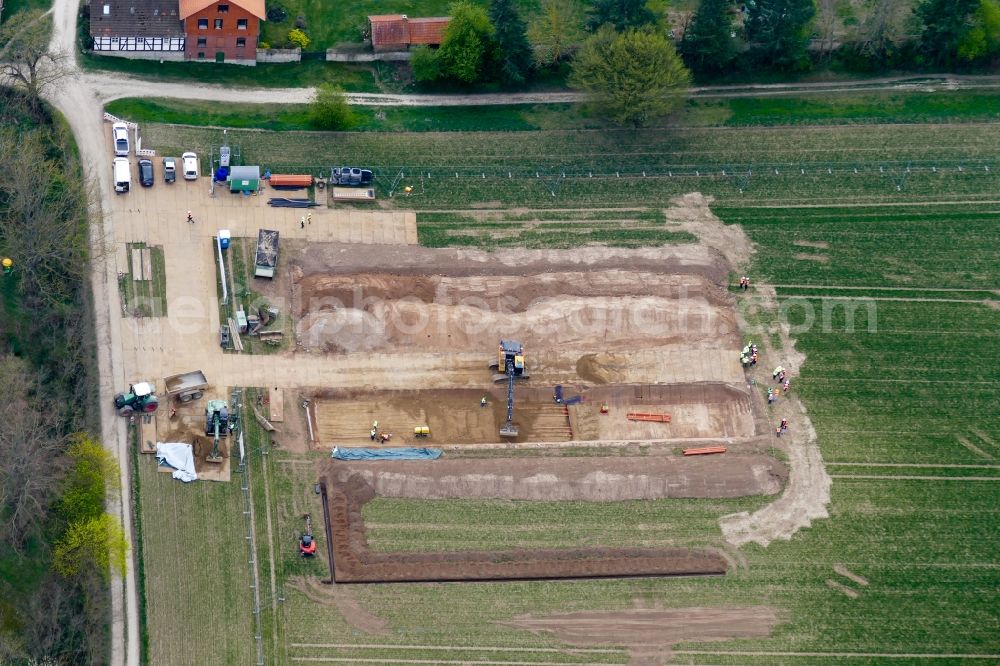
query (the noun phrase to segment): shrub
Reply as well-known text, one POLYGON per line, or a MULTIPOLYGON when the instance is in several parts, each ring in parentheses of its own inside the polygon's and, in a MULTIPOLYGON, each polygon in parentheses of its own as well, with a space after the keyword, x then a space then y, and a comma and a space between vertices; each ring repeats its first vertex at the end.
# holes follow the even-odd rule
POLYGON ((441 76, 441 69, 440 62, 437 56, 437 51, 424 44, 414 49, 410 63, 412 68, 414 78, 417 82, 426 83, 432 82, 438 80, 441 76))
POLYGON ((311 40, 303 31, 295 27, 294 29, 290 30, 287 37, 289 42, 298 47, 303 49, 307 48, 311 40))
POLYGON ((328 130, 346 130, 355 124, 355 115, 349 106, 342 90, 329 84, 318 86, 309 108, 309 120, 311 125, 317 129, 328 130))

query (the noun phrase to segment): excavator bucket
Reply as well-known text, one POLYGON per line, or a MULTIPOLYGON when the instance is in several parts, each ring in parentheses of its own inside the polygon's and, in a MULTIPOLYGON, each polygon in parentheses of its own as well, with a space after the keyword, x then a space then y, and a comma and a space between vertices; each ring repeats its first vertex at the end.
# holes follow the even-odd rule
POLYGON ((501 427, 499 433, 501 437, 508 437, 512 438, 518 436, 519 432, 517 427, 511 424, 506 424, 501 427))

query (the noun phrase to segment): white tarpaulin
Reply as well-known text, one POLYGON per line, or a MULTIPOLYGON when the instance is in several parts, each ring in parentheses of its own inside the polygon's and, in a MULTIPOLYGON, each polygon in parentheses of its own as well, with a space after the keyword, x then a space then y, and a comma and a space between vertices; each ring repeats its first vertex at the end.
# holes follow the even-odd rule
POLYGON ((157 442, 156 447, 156 456, 159 461, 164 462, 175 469, 171 477, 186 483, 197 479, 193 454, 192 445, 187 443, 167 443, 157 442))

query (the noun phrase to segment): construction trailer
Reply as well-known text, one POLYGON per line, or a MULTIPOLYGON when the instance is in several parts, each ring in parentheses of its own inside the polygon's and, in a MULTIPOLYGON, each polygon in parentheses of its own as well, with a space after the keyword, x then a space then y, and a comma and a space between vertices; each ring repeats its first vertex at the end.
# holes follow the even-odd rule
POLYGON ((235 166, 230 168, 228 176, 229 188, 231 192, 239 192, 244 193, 257 192, 260 187, 260 180, 261 178, 259 166, 235 166))
POLYGON ((279 240, 279 232, 274 230, 260 229, 258 233, 258 239, 256 253, 254 277, 260 277, 273 278, 275 273, 276 266, 278 258, 279 240))

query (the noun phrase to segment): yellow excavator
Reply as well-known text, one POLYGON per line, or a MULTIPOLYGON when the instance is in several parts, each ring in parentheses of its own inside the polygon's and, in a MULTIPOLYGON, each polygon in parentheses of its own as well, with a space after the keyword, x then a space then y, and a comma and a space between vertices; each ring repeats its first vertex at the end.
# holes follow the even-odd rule
POLYGON ((520 342, 509 340, 500 340, 498 352, 498 362, 489 366, 494 371, 493 382, 507 381, 507 410, 505 422, 499 432, 501 437, 518 437, 518 428, 512 423, 514 399, 514 386, 515 380, 523 380, 529 377, 526 371, 524 350, 520 342))

